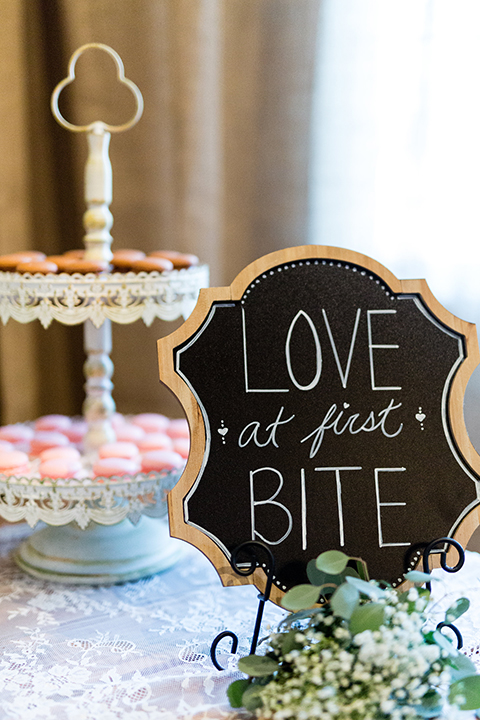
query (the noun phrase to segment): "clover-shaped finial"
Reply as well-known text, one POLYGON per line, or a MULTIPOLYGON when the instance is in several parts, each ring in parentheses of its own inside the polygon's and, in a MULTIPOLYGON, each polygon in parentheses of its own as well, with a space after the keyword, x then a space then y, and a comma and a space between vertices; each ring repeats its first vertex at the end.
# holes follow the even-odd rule
POLYGON ((52 94, 51 101, 51 106, 52 112, 55 118, 61 125, 70 130, 76 132, 88 132, 99 126, 104 130, 108 132, 120 132, 128 129, 137 123, 143 112, 143 97, 138 87, 130 80, 125 77, 123 63, 117 52, 107 45, 99 43, 88 43, 77 49, 70 59, 68 67, 68 76, 59 83, 55 88, 52 94), (129 121, 121 125, 110 125, 101 121, 96 121, 86 125, 75 125, 67 121, 60 112, 58 104, 59 95, 64 88, 75 80, 75 66, 78 59, 85 51, 92 48, 102 49, 111 56, 116 64, 118 81, 126 86, 134 94, 136 105, 136 110, 133 118, 129 121))

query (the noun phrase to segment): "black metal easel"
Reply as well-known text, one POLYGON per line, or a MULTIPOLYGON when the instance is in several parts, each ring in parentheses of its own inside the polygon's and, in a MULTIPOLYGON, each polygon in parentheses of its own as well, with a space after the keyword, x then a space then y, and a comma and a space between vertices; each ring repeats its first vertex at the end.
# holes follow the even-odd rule
MULTIPOLYGON (((263 553, 266 557, 266 562, 262 564, 267 576, 265 592, 258 595, 259 602, 251 644, 250 654, 254 654, 257 646, 265 604, 269 600, 275 569, 275 558, 267 545, 258 541, 247 541, 236 547, 232 553, 230 563, 233 570, 240 576, 248 576, 252 574, 260 563, 258 552, 263 553)), ((464 550, 460 543, 452 538, 446 537, 441 537, 429 543, 423 551, 423 572, 431 574, 429 559, 434 550, 438 554, 438 548, 443 545, 443 549, 440 552, 440 563, 443 570, 450 573, 458 572, 463 566, 465 561, 464 550), (448 546, 456 547, 459 557, 457 563, 452 567, 447 565, 447 558, 448 546)), ((238 637, 234 632, 226 630, 217 635, 211 646, 210 655, 215 668, 221 671, 225 669, 218 662, 216 655, 218 645, 225 637, 230 637, 232 641, 230 653, 235 654, 238 647, 238 637)), ((457 627, 451 623, 440 622, 436 629, 440 631, 445 627, 449 628, 456 636, 458 650, 463 646, 463 638, 457 627)), ((431 582, 426 582, 426 587, 431 592, 431 582)))

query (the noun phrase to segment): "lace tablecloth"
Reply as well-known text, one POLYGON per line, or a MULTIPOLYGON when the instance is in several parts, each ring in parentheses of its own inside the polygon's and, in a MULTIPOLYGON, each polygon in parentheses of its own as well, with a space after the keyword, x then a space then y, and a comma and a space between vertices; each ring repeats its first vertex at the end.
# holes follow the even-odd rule
MULTIPOLYGON (((231 711, 226 696, 226 687, 236 676, 237 658, 248 653, 257 604, 257 591, 252 586, 223 588, 212 566, 200 552, 187 546, 184 558, 171 570, 140 581, 102 587, 65 585, 33 579, 19 570, 9 557, 9 552, 30 530, 24 525, 0 527, 0 678, 0 719, 29 720, 52 719, 67 720, 186 720, 247 718, 247 713, 231 711), (232 630, 240 637, 237 655, 230 655, 228 638, 219 649, 218 659, 227 670, 220 672, 213 667, 209 653, 211 642, 222 630, 232 630)), ((480 667, 480 555, 468 553, 465 569, 455 575, 443 574, 444 583, 434 583, 435 597, 433 608, 439 619, 456 597, 465 594, 472 600, 469 612, 457 623, 465 638, 465 650, 480 667)), ((278 623, 284 613, 272 603, 265 608, 263 630, 278 623)))
MULTIPOLYGON (((226 696, 226 688, 233 678, 244 677, 235 671, 238 657, 248 654, 256 614, 258 590, 251 586, 223 588, 211 563, 197 550, 185 544, 185 556, 173 569, 140 581, 101 587, 66 585, 34 579, 22 572, 9 557, 9 553, 30 530, 26 525, 0 526, 0 656, 0 719, 29 720, 51 719, 66 720, 190 720, 243 718, 249 715, 232 712, 226 696), (239 639, 237 655, 230 655, 230 639, 224 639, 218 649, 217 656, 225 671, 216 670, 210 659, 210 644, 223 629, 235 632, 239 639)), ((263 628, 276 624, 285 613, 269 602, 265 610, 263 628)))

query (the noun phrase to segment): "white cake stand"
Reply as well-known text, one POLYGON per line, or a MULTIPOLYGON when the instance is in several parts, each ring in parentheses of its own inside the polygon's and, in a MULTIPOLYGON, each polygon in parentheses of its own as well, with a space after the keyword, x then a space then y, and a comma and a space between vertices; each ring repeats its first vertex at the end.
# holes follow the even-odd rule
POLYGON ((170 538, 166 518, 166 495, 178 479, 179 472, 140 474, 132 479, 109 479, 87 482, 72 479, 60 482, 13 478, 0 479, 0 515, 10 522, 27 521, 32 528, 39 523, 46 524, 21 543, 15 552, 15 559, 22 569, 35 576, 63 582, 102 584, 136 579, 168 568, 177 560, 181 552, 182 544, 170 538))
MULTIPOLYGON (((170 567, 178 559, 183 543, 168 536, 166 494, 178 480, 179 472, 141 474, 129 479, 118 478, 56 481, 0 477, 0 516, 11 522, 26 520, 32 528, 40 522, 44 524, 20 545, 15 554, 17 564, 32 575, 58 581, 94 584, 117 582, 139 578, 170 567)), ((111 421, 116 406, 111 395, 113 366, 110 356, 112 344, 111 322, 129 324, 141 319, 149 326, 155 318, 171 321, 180 317, 187 318, 195 305, 200 289, 208 286, 208 266, 203 265, 167 272, 76 274, 21 274, 14 272, 0 272, 0 318, 4 324, 10 319, 23 323, 39 320, 45 329, 54 320, 67 325, 84 324, 86 397, 82 410, 88 426, 85 441, 86 456, 93 456, 100 445, 116 438, 111 421)), ((111 133, 127 130, 140 119, 144 101, 136 85, 125 77, 122 61, 116 52, 106 45, 92 43, 77 49, 70 61, 67 76, 52 93, 52 111, 58 122, 72 132, 86 132, 89 150, 85 171, 85 259, 110 262, 113 218, 109 209, 112 197, 112 170, 108 154, 111 133), (92 47, 107 52, 116 64, 118 81, 126 85, 135 97, 136 109, 133 118, 123 125, 113 126, 97 121, 85 126, 76 126, 65 120, 58 107, 58 98, 63 88, 75 80, 75 64, 81 54, 92 47)))

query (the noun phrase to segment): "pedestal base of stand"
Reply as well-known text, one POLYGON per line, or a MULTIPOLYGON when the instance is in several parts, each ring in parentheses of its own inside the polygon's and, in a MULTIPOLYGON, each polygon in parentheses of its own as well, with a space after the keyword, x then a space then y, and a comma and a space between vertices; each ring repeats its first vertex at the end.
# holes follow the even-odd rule
POLYGON ((107 526, 91 522, 84 531, 74 523, 62 526, 48 526, 34 533, 20 544, 14 555, 15 560, 22 569, 36 577, 61 582, 79 584, 106 584, 138 579, 167 569, 177 562, 182 553, 183 543, 170 537, 167 521, 143 516, 135 527, 127 519, 115 525, 107 526))

